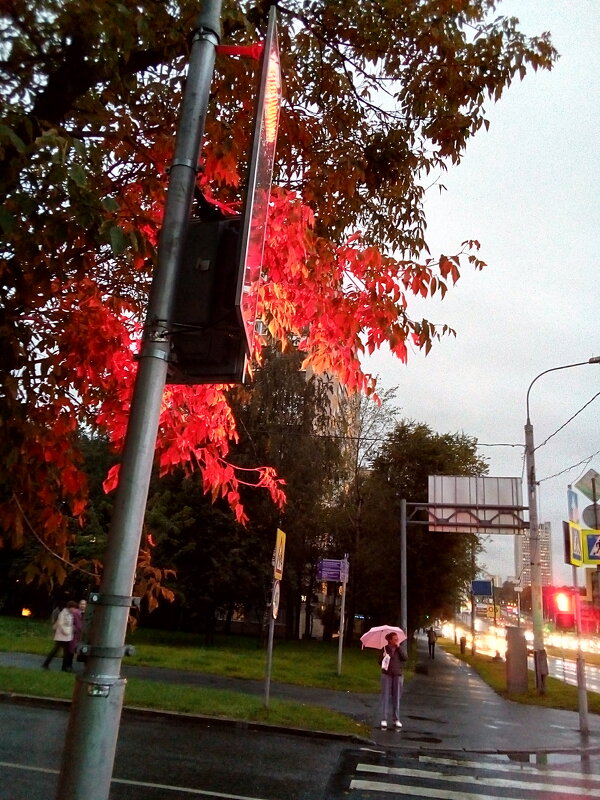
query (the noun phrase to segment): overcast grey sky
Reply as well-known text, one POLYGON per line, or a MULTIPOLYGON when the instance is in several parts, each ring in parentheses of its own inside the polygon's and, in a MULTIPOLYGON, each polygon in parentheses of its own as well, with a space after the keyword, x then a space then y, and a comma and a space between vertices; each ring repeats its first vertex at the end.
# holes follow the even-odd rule
MULTIPOLYGON (((540 372, 600 355, 599 272, 600 233, 599 158, 600 102, 598 56, 600 49, 600 0, 504 0, 497 13, 517 16, 526 35, 550 31, 561 58, 551 73, 529 73, 523 82, 516 81, 489 113, 490 131, 481 131, 469 146, 462 163, 441 178, 448 192, 430 191, 426 207, 432 252, 455 252, 464 239, 478 239, 481 244, 480 257, 489 265, 481 274, 465 270, 459 283, 442 302, 428 300, 414 305, 414 315, 454 326, 458 337, 438 343, 427 357, 414 352, 405 367, 383 352, 369 360, 369 368, 380 377, 382 388, 399 385, 398 400, 403 417, 426 423, 439 433, 462 431, 478 439, 493 476, 524 476, 523 459, 527 388, 540 372)), ((541 444, 600 391, 600 365, 588 365, 544 375, 531 390, 530 409, 535 438, 540 520, 552 523, 555 582, 571 582, 571 568, 562 564, 562 520, 567 517, 566 486, 591 467, 600 472, 600 397, 594 401, 545 444, 541 444)), ((513 536, 494 537, 481 561, 493 574, 514 575, 513 536)))

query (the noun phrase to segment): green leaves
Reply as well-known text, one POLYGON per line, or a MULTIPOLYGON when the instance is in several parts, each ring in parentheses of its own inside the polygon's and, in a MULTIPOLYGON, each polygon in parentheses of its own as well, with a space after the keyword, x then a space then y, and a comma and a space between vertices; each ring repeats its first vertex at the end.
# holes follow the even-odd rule
POLYGON ((119 211, 120 206, 117 200, 113 197, 109 196, 102 199, 102 205, 105 210, 109 212, 115 212, 119 211))
POLYGON ((115 256, 121 255, 126 249, 128 245, 128 241, 122 229, 118 226, 112 223, 109 227, 109 237, 112 251, 115 256))
POLYGON ((15 224, 15 217, 5 208, 0 207, 0 226, 4 234, 10 234, 14 230, 15 224))
MULTIPOLYGON (((67 545, 68 526, 56 509, 82 507, 75 471, 67 478, 63 462, 43 460, 44 453, 59 454, 74 421, 104 425, 116 442, 122 441, 134 371, 129 327, 143 320, 187 65, 189 36, 198 13, 195 0, 177 3, 38 0, 2 11, 3 43, 2 97, 7 99, 0 130, 0 226, 4 236, 0 271, 0 307, 3 312, 0 381, 0 459, 11 491, 22 492, 30 513, 59 549, 67 545)), ((335 375, 348 387, 372 393, 374 382, 361 372, 360 355, 388 343, 402 360, 411 340, 426 350, 446 328, 410 320, 410 294, 425 297, 453 285, 464 262, 482 268, 472 246, 437 261, 427 250, 424 176, 435 175, 461 158, 467 142, 485 122, 485 106, 528 68, 550 68, 556 55, 546 34, 527 40, 513 21, 494 17, 491 0, 380 0, 376 14, 370 2, 288 0, 279 9, 284 96, 274 181, 287 189, 274 191, 265 266, 269 276, 258 299, 263 322, 282 345, 301 342, 309 366, 335 375), (361 239, 347 240, 357 230, 361 239)), ((242 520, 240 477, 226 460, 236 426, 221 386, 196 392, 179 387, 170 393, 161 422, 160 463, 165 471, 181 461, 201 467, 206 492, 228 500, 242 520)), ((219 202, 238 209, 242 200, 256 79, 256 64, 219 54, 211 92, 199 185, 219 202)), ((244 2, 224 5, 224 44, 253 44, 265 34, 264 7, 244 2)), ((266 467, 254 476, 281 503, 281 487, 266 467)), ((0 507, 0 519, 5 531, 15 531, 15 511, 9 502, 0 507)), ((76 464, 75 447, 64 450, 64 464, 76 464)))
POLYGON ((20 137, 12 128, 5 124, 0 124, 0 141, 10 142, 16 150, 17 152, 21 154, 25 152, 26 148, 25 142, 20 137))
POLYGON ((75 184, 81 188, 85 188, 87 185, 87 177, 84 169, 81 164, 73 164, 68 171, 68 176, 75 184))

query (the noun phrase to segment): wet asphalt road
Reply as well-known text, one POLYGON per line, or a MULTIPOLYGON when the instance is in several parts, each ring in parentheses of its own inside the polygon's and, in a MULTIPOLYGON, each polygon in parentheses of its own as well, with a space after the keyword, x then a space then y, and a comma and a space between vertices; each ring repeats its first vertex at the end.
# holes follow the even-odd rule
MULTIPOLYGON (((110 798, 116 800, 187 800, 194 797, 243 800, 316 800, 323 797, 324 790, 341 754, 349 745, 344 740, 285 734, 279 731, 255 730, 239 725, 225 725, 177 716, 166 716, 125 711, 122 720, 110 798)), ((0 800, 47 800, 55 796, 61 753, 67 722, 68 709, 1 703, 0 708, 0 800)))

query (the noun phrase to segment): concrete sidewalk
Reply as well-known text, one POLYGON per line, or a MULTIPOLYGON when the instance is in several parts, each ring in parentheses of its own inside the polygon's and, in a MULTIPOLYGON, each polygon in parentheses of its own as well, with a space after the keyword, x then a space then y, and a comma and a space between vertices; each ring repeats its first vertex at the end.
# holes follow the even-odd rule
POLYGON ((374 737, 377 743, 389 748, 407 750, 439 749, 498 753, 537 753, 567 751, 579 752, 600 747, 600 716, 589 715, 590 734, 586 738, 579 733, 580 721, 578 713, 524 705, 501 698, 466 664, 437 647, 434 661, 428 658, 426 641, 422 637, 418 642, 419 661, 427 670, 425 674, 418 672, 407 685, 401 703, 401 716, 404 728, 399 732, 374 730, 374 737))
MULTIPOLYGON (((387 749, 419 751, 428 750, 455 750, 510 753, 578 752, 600 748, 600 716, 589 715, 590 735, 584 738, 579 732, 580 719, 577 713, 522 705, 499 697, 468 665, 445 652, 438 646, 434 660, 428 660, 426 640, 422 637, 417 642, 419 662, 423 667, 406 686, 401 703, 402 730, 380 731, 379 726, 378 695, 353 693, 276 683, 271 683, 270 696, 329 708, 373 726, 373 741, 387 749)), ((264 682, 220 677, 178 670, 135 666, 123 664, 123 675, 130 679, 140 679, 232 690, 258 695, 264 693, 264 682)), ((1 652, 0 665, 40 669, 42 657, 25 654, 1 652)))

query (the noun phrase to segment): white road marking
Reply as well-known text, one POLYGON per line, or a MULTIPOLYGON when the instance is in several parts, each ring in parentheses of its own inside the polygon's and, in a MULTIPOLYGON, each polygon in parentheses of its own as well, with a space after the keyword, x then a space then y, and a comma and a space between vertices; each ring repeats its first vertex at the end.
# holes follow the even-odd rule
MULTIPOLYGON (((531 791, 546 791, 550 788, 559 788, 561 793, 581 796, 584 791, 586 796, 600 798, 600 789, 592 789, 589 785, 581 786, 558 785, 552 780, 541 782, 529 782, 512 779, 481 778, 470 775, 449 775, 443 772, 427 771, 423 769, 415 769, 388 767, 377 765, 357 764, 357 772, 365 772, 398 777, 422 778, 442 781, 449 784, 454 783, 469 784, 483 788, 494 788, 527 789, 531 791)), ((410 785, 410 791, 416 794, 420 794, 422 790, 410 785)), ((397 791, 403 787, 389 785, 397 791)), ((578 776, 569 776, 578 780, 578 776)), ((449 796, 454 796, 452 791, 449 796)))
POLYGON ((488 769, 496 771, 519 772, 525 774, 536 774, 546 778, 568 778, 583 779, 587 782, 600 784, 600 777, 581 772, 541 768, 529 763, 502 763, 475 761, 456 758, 447 758, 443 757, 419 755, 419 762, 426 764, 434 764, 455 766, 470 767, 481 769, 488 769))
MULTIPOLYGON (((275 800, 272 798, 261 798, 254 796, 247 796, 197 789, 186 787, 123 779, 113 778, 112 783, 156 789, 167 791, 176 791, 182 793, 199 796, 221 798, 224 800, 275 800)), ((0 761, 0 767, 3 767, 27 771, 58 775, 59 771, 55 769, 28 766, 11 762, 6 762, 0 761)))

